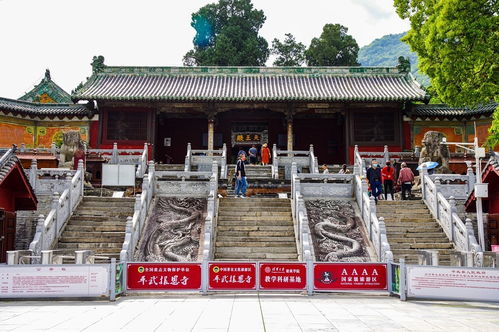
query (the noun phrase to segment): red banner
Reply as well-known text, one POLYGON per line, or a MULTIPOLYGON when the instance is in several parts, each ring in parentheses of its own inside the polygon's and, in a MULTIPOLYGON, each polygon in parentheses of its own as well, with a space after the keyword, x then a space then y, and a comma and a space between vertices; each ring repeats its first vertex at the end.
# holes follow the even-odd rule
POLYGON ((201 289, 201 264, 197 263, 131 263, 127 265, 127 290, 197 290, 201 289))
POLYGON ((278 290, 282 289, 291 290, 302 290, 306 288, 306 263, 259 263, 260 287, 263 290, 267 289, 270 290, 278 290))
POLYGON ((211 290, 256 290, 256 263, 231 263, 223 262, 219 263, 213 262, 208 264, 209 271, 208 275, 209 281, 208 288, 211 290))
POLYGON ((314 266, 314 290, 387 290, 387 269, 386 264, 374 263, 316 263, 314 266))

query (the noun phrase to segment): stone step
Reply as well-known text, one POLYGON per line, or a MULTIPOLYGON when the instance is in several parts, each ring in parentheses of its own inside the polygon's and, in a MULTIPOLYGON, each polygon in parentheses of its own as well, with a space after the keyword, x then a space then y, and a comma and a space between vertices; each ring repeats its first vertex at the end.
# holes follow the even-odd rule
POLYGON ((379 209, 376 212, 378 217, 382 216, 386 218, 395 217, 415 217, 419 218, 423 217, 432 218, 432 217, 431 213, 427 210, 404 211, 386 211, 379 209))
POLYGON ((264 221, 288 221, 292 224, 292 220, 291 216, 283 216, 279 215, 275 216, 271 215, 267 216, 252 216, 238 215, 240 216, 235 215, 231 216, 223 215, 219 215, 218 218, 219 221, 257 221, 255 220, 264 221))
POLYGON ((126 221, 124 220, 104 220, 96 221, 84 219, 84 220, 80 219, 76 219, 72 217, 69 222, 68 225, 79 226, 120 226, 125 227, 126 225, 126 221))
MULTIPOLYGON (((251 207, 247 206, 242 207, 238 207, 237 205, 230 205, 221 206, 221 205, 218 207, 223 207, 223 209, 219 209, 219 214, 224 213, 243 213, 252 212, 256 210, 255 206, 251 207)), ((291 206, 287 205, 288 206, 281 206, 269 207, 268 206, 268 211, 273 212, 291 212, 291 206)), ((266 212, 267 210, 262 210, 262 212, 266 212)), ((259 209, 263 209, 260 206, 259 209)))
POLYGON ((103 203, 105 202, 110 203, 114 203, 127 202, 131 204, 135 203, 135 198, 133 197, 126 197, 120 198, 108 197, 88 196, 84 196, 82 202, 88 202, 103 203))
POLYGON ((222 210, 218 214, 219 218, 222 217, 237 217, 241 216, 252 217, 273 216, 280 216, 290 218, 292 218, 292 215, 291 211, 252 211, 242 212, 222 210))
POLYGON ((134 206, 129 204, 116 206, 117 205, 106 205, 98 206, 88 203, 83 203, 85 204, 80 204, 77 209, 80 210, 90 210, 102 212, 107 212, 111 210, 118 209, 122 210, 133 211, 134 210, 134 206))
POLYGON ((104 248, 108 248, 113 249, 117 251, 120 251, 122 247, 123 243, 122 241, 119 243, 84 243, 66 242, 68 243, 63 242, 59 242, 58 244, 58 248, 63 249, 85 250, 99 250, 99 251, 104 248))
POLYGON ((427 250, 446 249, 453 249, 453 244, 449 243, 394 243, 390 243, 390 247, 392 250, 405 249, 422 249, 427 250))
POLYGON ((248 253, 244 254, 244 257, 236 253, 224 253, 222 254, 215 254, 215 259, 218 260, 286 260, 284 261, 291 260, 298 260, 298 254, 278 253, 248 253))
POLYGON ((421 221, 416 222, 400 221, 390 221, 385 223, 387 229, 390 228, 396 228, 401 227, 405 229, 418 228, 440 228, 439 224, 433 220, 430 220, 425 222, 421 221))
POLYGON ((291 247, 296 246, 296 243, 293 238, 293 241, 271 241, 267 242, 263 241, 245 242, 240 242, 229 239, 229 240, 222 241, 224 240, 217 240, 215 244, 215 247, 263 247, 261 246, 268 247, 291 247))
POLYGON ((79 232, 87 234, 89 232, 123 232, 125 229, 125 224, 121 225, 103 225, 95 226, 79 225, 75 225, 70 223, 66 226, 64 231, 73 232, 79 232))
POLYGON ((378 202, 378 206, 386 206, 384 205, 391 206, 398 206, 405 207, 419 205, 426 206, 424 202, 421 200, 401 200, 395 201, 379 200, 378 202))
POLYGON ((219 236, 217 235, 216 243, 217 242, 270 242, 291 242, 295 241, 295 237, 294 236, 272 237, 257 237, 259 238, 251 237, 236 237, 231 236, 227 237, 223 236, 219 236))
POLYGON ((382 215, 377 213, 378 218, 380 217, 384 217, 385 219, 385 223, 401 222, 402 223, 408 222, 425 223, 431 223, 435 222, 435 220, 431 218, 424 217, 420 218, 414 217, 394 217, 392 216, 388 217, 388 218, 382 215))
POLYGON ((90 237, 84 237, 80 234, 76 236, 67 236, 63 234, 63 236, 59 239, 59 243, 107 243, 120 242, 120 244, 123 244, 124 237, 124 233, 122 234, 108 235, 106 236, 102 235, 90 237))
POLYGON ((388 236, 389 241, 395 241, 398 239, 413 239, 421 241, 421 240, 430 239, 433 241, 438 239, 442 239, 448 241, 447 236, 442 232, 428 232, 426 233, 412 233, 398 234, 394 235, 390 234, 388 236))
POLYGON ((77 209, 74 214, 74 215, 83 216, 90 216, 111 217, 120 217, 133 216, 134 212, 134 210, 133 209, 111 208, 107 211, 101 211, 90 209, 77 209))
POLYGON ((296 254, 296 247, 257 247, 218 247, 218 245, 215 249, 215 254, 219 254, 232 253, 236 254, 245 255, 249 253, 283 253, 296 254))
POLYGON ((291 204, 290 201, 266 202, 255 202, 253 201, 262 198, 225 198, 220 201, 219 208, 231 208, 238 207, 242 209, 251 209, 255 210, 258 205, 258 209, 286 208, 291 208, 291 204))
POLYGON ((243 231, 239 230, 229 231, 218 231, 217 236, 222 237, 264 237, 277 236, 275 237, 287 236, 291 237, 294 236, 294 231, 292 228, 291 230, 285 231, 243 231))
POLYGON ((98 232, 94 231, 87 231, 83 232, 72 230, 68 230, 66 226, 63 235, 65 238, 80 237, 83 235, 87 237, 93 237, 98 238, 100 237, 109 238, 107 237, 114 238, 116 237, 123 238, 125 234, 124 228, 123 230, 113 231, 102 231, 98 232))
POLYGON ((218 225, 217 229, 218 233, 219 234, 225 231, 278 231, 280 232, 293 231, 295 227, 286 225, 286 226, 244 226, 240 225, 238 226, 230 225, 232 226, 222 225, 218 225))
POLYGON ((286 226, 293 225, 293 222, 290 220, 253 220, 249 221, 233 220, 218 220, 217 225, 220 226, 230 226, 234 227, 241 226, 286 226))
MULTIPOLYGON (((416 251, 418 251, 418 249, 398 249, 390 248, 393 250, 391 250, 394 255, 410 255, 415 254, 416 251)), ((438 252, 442 255, 448 255, 456 250, 452 249, 438 249, 438 252)))

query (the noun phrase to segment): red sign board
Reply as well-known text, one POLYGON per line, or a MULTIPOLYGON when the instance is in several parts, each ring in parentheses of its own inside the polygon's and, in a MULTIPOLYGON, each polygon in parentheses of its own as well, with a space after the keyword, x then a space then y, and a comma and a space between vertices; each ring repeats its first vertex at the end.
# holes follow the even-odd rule
POLYGON ((199 290, 201 287, 201 264, 197 263, 131 263, 127 265, 127 290, 199 290))
POLYGON ((256 290, 256 263, 219 262, 221 263, 213 262, 208 264, 209 271, 208 276, 209 280, 208 289, 213 290, 256 290))
POLYGON ((386 264, 374 263, 316 263, 314 266, 314 290, 387 290, 387 269, 386 264))
POLYGON ((302 290, 306 288, 306 263, 260 263, 259 267, 260 279, 260 288, 264 290, 266 289, 271 290, 278 290, 282 289, 289 290, 302 290))

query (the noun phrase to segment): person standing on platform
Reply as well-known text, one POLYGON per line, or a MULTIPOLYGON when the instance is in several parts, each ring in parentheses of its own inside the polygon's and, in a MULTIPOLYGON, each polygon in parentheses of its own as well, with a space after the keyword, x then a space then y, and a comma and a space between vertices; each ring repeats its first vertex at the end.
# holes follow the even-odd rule
POLYGON ((401 169, 399 173, 398 184, 401 185, 401 192, 402 200, 406 200, 411 198, 411 193, 412 185, 414 181, 414 175, 412 171, 407 165, 405 162, 402 162, 401 167, 401 169))
POLYGON ((343 164, 339 172, 337 173, 340 174, 348 174, 351 172, 348 169, 346 164, 343 164))
POLYGON ((384 189, 385 200, 389 199, 388 198, 388 194, 389 192, 393 201, 394 199, 394 189, 393 187, 394 183, 395 171, 394 167, 391 166, 391 162, 387 161, 385 167, 381 170, 382 178, 384 189))
POLYGON ((85 152, 83 144, 80 142, 79 141, 77 150, 74 152, 73 159, 73 169, 76 170, 78 169, 78 164, 81 159, 83 162, 84 168, 85 166, 85 152))
POLYGON ((264 144, 263 145, 261 151, 261 157, 262 165, 267 165, 270 163, 271 153, 266 143, 264 144))
POLYGON ((256 145, 252 145, 252 146, 249 150, 249 161, 251 165, 256 165, 257 161, 257 155, 258 151, 256 147, 256 145))
POLYGON ((378 167, 379 165, 376 159, 372 159, 371 167, 367 170, 367 178, 369 182, 372 194, 375 199, 376 204, 377 203, 379 195, 382 194, 382 186, 381 179, 382 181, 381 169, 378 167))
POLYGON ((242 154, 238 161, 236 165, 236 184, 235 193, 236 197, 246 198, 247 181, 246 177, 245 168, 246 154, 242 154))

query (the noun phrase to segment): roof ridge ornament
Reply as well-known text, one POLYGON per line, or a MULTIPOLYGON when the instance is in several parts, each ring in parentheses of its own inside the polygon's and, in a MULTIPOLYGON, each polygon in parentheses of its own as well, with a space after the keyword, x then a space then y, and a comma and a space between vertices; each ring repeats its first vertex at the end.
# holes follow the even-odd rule
POLYGON ((93 73, 96 74, 102 72, 106 66, 104 64, 104 57, 101 55, 97 56, 94 56, 91 64, 93 73))
POLYGON ((45 74, 45 80, 47 81, 51 81, 51 77, 50 70, 48 69, 46 69, 45 74))
POLYGON ((399 64, 397 66, 398 71, 399 69, 399 73, 407 73, 411 72, 411 65, 410 61, 408 57, 407 58, 403 56, 399 56, 398 60, 399 64))

